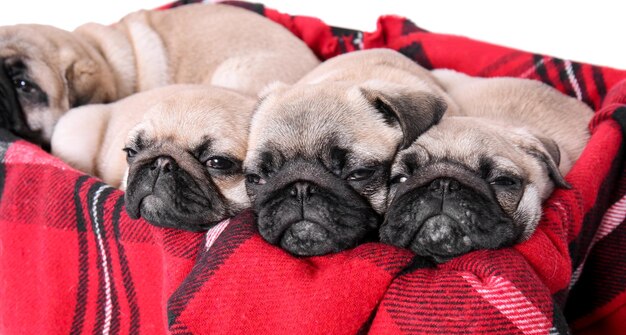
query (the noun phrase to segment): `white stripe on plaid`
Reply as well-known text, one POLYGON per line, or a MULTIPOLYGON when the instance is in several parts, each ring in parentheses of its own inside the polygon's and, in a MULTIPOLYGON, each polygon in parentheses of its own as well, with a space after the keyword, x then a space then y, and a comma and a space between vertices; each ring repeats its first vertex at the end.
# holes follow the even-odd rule
POLYGON ((564 61, 565 67, 565 69, 569 80, 576 94, 576 98, 579 100, 582 100, 582 95, 580 87, 578 82, 573 72, 573 69, 571 61, 567 60, 564 61))
POLYGON ((525 334, 544 334, 548 333, 551 326, 551 321, 530 301, 510 281, 498 276, 491 276, 482 280, 470 273, 462 273, 461 276, 486 300, 495 307, 512 323, 525 334))
POLYGON ((106 254, 101 230, 100 229, 100 222, 98 222, 97 207, 103 205, 98 203, 98 199, 104 189, 105 189, 109 186, 103 185, 95 192, 92 208, 94 220, 94 231, 96 235, 98 244, 98 250, 101 256, 105 283, 105 317, 103 329, 103 334, 108 335, 110 332, 112 316, 112 304, 111 281, 108 260, 106 254))
POLYGON ((528 78, 531 74, 535 72, 538 67, 542 66, 544 62, 544 57, 537 62, 529 69, 527 71, 520 75, 520 78, 528 78))
POLYGON ((216 240, 221 234, 223 232, 230 222, 230 219, 226 219, 218 224, 207 231, 206 236, 205 251, 209 250, 216 240))

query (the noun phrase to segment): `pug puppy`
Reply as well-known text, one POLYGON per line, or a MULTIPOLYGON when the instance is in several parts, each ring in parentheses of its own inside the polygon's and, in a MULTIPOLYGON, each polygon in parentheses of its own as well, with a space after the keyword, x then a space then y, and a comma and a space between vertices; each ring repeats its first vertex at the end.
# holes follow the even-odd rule
POLYGON ((385 221, 380 230, 380 241, 413 250, 419 255, 431 257, 439 263, 477 249, 494 249, 513 245, 526 239, 534 232, 542 213, 542 202, 547 199, 555 187, 566 188, 570 187, 563 177, 580 155, 589 137, 587 126, 594 112, 586 105, 538 81, 512 78, 475 78, 449 70, 434 70, 433 74, 460 107, 459 113, 446 116, 409 146, 398 153, 393 164, 388 208, 385 221))
POLYGON ((171 85, 136 94, 114 103, 86 106, 70 110, 60 121, 52 139, 52 153, 84 172, 100 177, 109 184, 125 190, 126 211, 132 219, 142 217, 153 225, 196 231, 202 231, 250 206, 245 189, 242 164, 246 151, 249 120, 255 105, 255 99, 232 90, 206 85, 171 85))
POLYGON ((263 93, 251 123, 248 152, 244 162, 247 190, 258 219, 258 229, 264 239, 298 256, 320 255, 344 250, 375 237, 386 203, 388 178, 392 159, 397 149, 406 147, 416 138, 439 120, 448 107, 452 105, 429 72, 404 56, 392 50, 380 49, 348 53, 326 61, 294 85, 274 84, 263 93))
POLYGON ((21 107, 18 118, 12 118, 12 130, 19 135, 27 136, 46 147, 49 143, 53 128, 59 118, 71 108, 88 104, 113 102, 136 92, 176 83, 207 84, 235 89, 245 93, 255 94, 270 81, 294 82, 320 63, 304 43, 282 26, 253 12, 232 6, 215 4, 195 4, 162 11, 139 11, 128 15, 113 25, 86 24, 71 32, 48 26, 28 24, 0 27, 0 63, 10 77, 21 107))

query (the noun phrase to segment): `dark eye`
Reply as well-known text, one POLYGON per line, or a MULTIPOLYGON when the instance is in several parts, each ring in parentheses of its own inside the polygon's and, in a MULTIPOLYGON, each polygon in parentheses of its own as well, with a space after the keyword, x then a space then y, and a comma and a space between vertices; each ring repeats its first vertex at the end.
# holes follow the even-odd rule
POLYGON ((24 79, 20 78, 16 78, 14 79, 13 80, 13 84, 15 88, 19 91, 23 93, 29 94, 35 92, 37 88, 36 87, 33 83, 24 79))
POLYGON ((408 176, 403 174, 399 174, 391 178, 390 184, 394 184, 403 183, 408 179, 408 176))
POLYGON ((127 158, 128 159, 130 159, 137 155, 137 151, 132 148, 128 147, 124 147, 126 148, 121 149, 126 152, 127 158))
POLYGON ((369 178, 374 174, 375 170, 367 168, 362 168, 364 169, 358 169, 351 172, 346 178, 346 180, 351 181, 360 181, 365 180, 369 178))
POLYGON ((207 161, 206 164, 209 168, 221 170, 227 170, 233 168, 236 164, 231 160, 227 158, 218 156, 212 156, 214 157, 210 157, 207 161))
POLYGON ((514 186, 519 184, 519 180, 515 178, 504 176, 500 176, 491 181, 490 184, 496 186, 509 187, 514 186))
POLYGON ((260 176, 256 174, 247 174, 246 177, 246 182, 252 184, 258 185, 262 185, 266 183, 266 181, 260 176))

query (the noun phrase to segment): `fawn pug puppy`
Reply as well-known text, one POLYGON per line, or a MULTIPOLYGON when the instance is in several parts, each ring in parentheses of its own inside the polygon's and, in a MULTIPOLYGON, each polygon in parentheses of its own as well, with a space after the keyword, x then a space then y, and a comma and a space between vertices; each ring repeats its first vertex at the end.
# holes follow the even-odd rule
POLYGON ((320 63, 304 43, 282 26, 248 10, 227 5, 213 4, 195 4, 162 11, 139 11, 128 15, 113 25, 86 24, 71 32, 48 26, 27 24, 0 27, 0 63, 7 71, 21 106, 20 117, 12 120, 11 130, 46 147, 49 143, 53 128, 59 118, 71 108, 88 104, 113 102, 136 92, 176 83, 202 83, 231 88, 245 93, 256 94, 261 87, 274 80, 294 82, 320 63))
POLYGON ((327 60, 293 86, 277 84, 267 89, 262 96, 251 122, 248 152, 244 162, 247 190, 258 217, 258 228, 264 239, 296 255, 304 256, 321 255, 353 247, 376 235, 386 204, 388 178, 392 160, 397 149, 407 147, 416 138, 439 120, 448 107, 453 108, 454 103, 448 99, 429 72, 401 54, 391 50, 377 49, 350 53, 327 60))
POLYGON ((70 110, 59 122, 52 139, 52 153, 78 169, 101 178, 110 185, 125 189, 126 210, 132 219, 142 217, 154 225, 197 231, 206 229, 217 222, 234 215, 249 205, 245 189, 242 165, 246 152, 249 121, 255 104, 255 99, 228 89, 206 85, 171 85, 135 94, 115 103, 90 105, 70 110))
POLYGON ((589 137, 587 126, 594 112, 587 105, 537 81, 512 78, 475 78, 449 70, 434 70, 433 74, 457 103, 461 111, 446 116, 409 146, 399 152, 393 164, 389 202, 386 219, 380 230, 380 237, 383 242, 411 249, 419 255, 429 256, 440 262, 476 249, 492 249, 508 246, 526 239, 534 232, 542 213, 542 204, 556 187, 569 188, 563 177, 580 155, 589 137))

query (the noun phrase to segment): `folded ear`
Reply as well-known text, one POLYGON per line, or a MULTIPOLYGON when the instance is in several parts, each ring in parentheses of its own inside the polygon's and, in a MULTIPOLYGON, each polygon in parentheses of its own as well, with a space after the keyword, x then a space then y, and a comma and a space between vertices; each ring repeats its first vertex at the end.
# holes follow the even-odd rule
POLYGON ((556 167, 560 164, 560 156, 561 156, 559 147, 555 141, 549 138, 541 136, 535 135, 540 142, 541 142, 544 147, 544 148, 549 155, 552 159, 556 167))
POLYGON ((560 188, 569 189, 572 187, 563 177, 558 166, 560 163, 560 150, 558 144, 552 139, 539 135, 534 134, 541 145, 541 148, 527 148, 528 152, 532 155, 539 158, 546 166, 552 181, 560 188))
POLYGON ((400 146, 401 150, 411 145, 418 137, 432 126, 438 123, 447 108, 447 104, 444 99, 432 93, 421 91, 412 91, 405 88, 383 89, 374 89, 362 87, 361 92, 383 117, 386 123, 390 125, 399 125, 403 133, 403 140, 400 146))
POLYGON ((69 91, 69 96, 70 108, 81 106, 93 102, 100 103, 99 99, 95 97, 98 89, 102 89, 94 76, 96 72, 97 66, 95 62, 89 59, 79 59, 70 64, 66 70, 65 76, 69 91))

